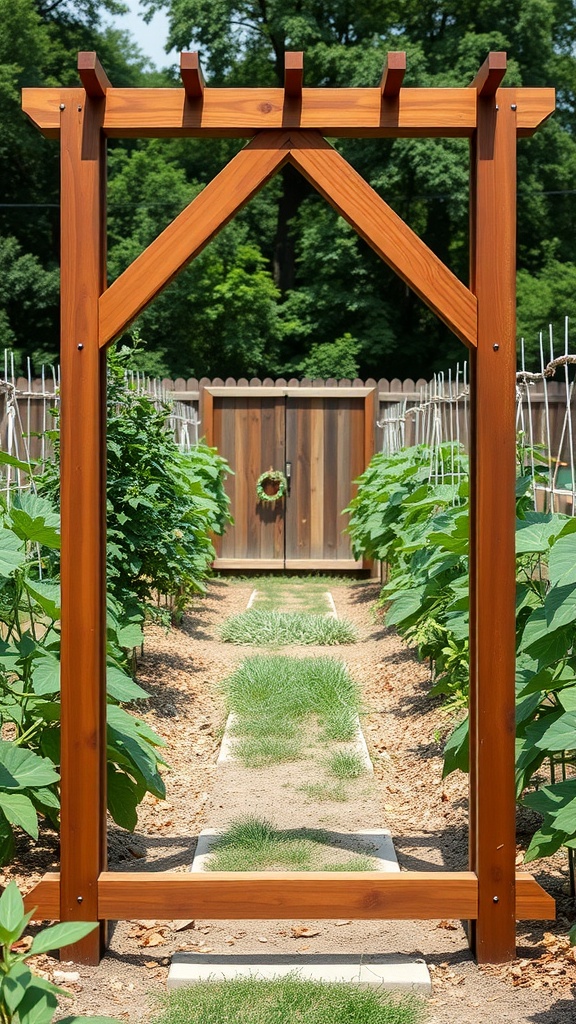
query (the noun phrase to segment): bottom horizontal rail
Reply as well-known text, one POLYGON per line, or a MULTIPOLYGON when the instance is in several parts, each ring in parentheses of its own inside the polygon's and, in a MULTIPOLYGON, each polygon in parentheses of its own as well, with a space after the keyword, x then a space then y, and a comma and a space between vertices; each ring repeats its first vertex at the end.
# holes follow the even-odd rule
MULTIPOLYGON (((185 874, 180 872, 103 872, 98 880, 99 918, 108 920, 153 919, 170 920, 184 918, 237 920, 328 919, 395 919, 422 920, 446 918, 472 920, 477 919, 478 881, 473 872, 403 872, 331 873, 312 872, 228 873, 185 874)), ((528 872, 516 875, 516 916, 518 920, 548 920, 555 918, 555 903, 528 872)), ((37 907, 36 917, 40 920, 59 919, 59 874, 48 874, 24 897, 27 910, 37 907)))

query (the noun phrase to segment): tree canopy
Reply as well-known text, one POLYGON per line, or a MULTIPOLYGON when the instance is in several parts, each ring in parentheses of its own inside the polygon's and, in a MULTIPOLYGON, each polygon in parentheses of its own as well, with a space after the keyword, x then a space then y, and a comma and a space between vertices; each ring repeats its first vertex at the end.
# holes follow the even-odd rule
MULTIPOLYGON (((422 0, 214 0, 140 0, 146 17, 163 8, 169 19, 166 50, 199 48, 210 86, 252 86, 282 83, 284 50, 304 49, 306 86, 376 86, 388 49, 408 51, 407 86, 463 86, 470 82, 490 49, 509 52, 506 85, 557 86, 558 112, 532 139, 519 142, 518 209, 518 332, 526 337, 528 357, 535 358, 537 331, 576 313, 575 191, 576 2, 570 0, 422 0)), ((465 355, 457 340, 292 168, 285 168, 138 319, 150 371, 184 376, 321 375, 422 376, 465 355)), ((109 26, 109 17, 124 7, 115 0, 0 0, 0 86, 4 115, 0 132, 0 341, 38 360, 58 356, 58 146, 41 138, 20 112, 19 88, 24 85, 75 84, 77 49, 96 49, 114 85, 180 85, 169 71, 160 72, 147 62, 127 34, 109 26)), ((337 148, 463 281, 468 278, 468 148, 465 139, 337 140, 337 148)), ((193 197, 243 144, 241 140, 161 140, 111 141, 109 184, 109 273, 112 280, 193 197)))

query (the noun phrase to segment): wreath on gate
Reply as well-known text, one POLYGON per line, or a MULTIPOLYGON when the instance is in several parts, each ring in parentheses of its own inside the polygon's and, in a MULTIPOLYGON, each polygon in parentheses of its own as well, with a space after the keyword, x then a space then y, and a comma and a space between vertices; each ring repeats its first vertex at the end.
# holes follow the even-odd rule
POLYGON ((280 499, 286 494, 287 486, 287 480, 285 475, 282 471, 270 469, 262 474, 258 479, 256 485, 256 490, 258 498, 261 502, 272 503, 280 499))

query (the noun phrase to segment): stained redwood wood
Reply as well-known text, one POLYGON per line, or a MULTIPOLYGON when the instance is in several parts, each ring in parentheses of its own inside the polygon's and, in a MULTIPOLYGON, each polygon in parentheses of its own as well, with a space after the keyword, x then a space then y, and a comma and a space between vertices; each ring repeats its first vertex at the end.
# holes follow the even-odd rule
POLYGON ((302 51, 289 51, 285 53, 284 74, 284 89, 287 96, 292 99, 300 99, 302 95, 304 60, 304 55, 302 51))
MULTIPOLYGON (((516 916, 518 920, 552 920, 556 914, 554 900, 543 890, 529 873, 518 873, 516 879, 516 889, 517 895, 516 916)), ((25 907, 27 911, 37 908, 37 920, 57 920, 59 916, 59 900, 60 878, 59 873, 47 873, 41 880, 24 898, 25 907)), ((103 911, 102 903, 104 898, 112 911, 111 903, 119 907, 117 901, 117 890, 122 889, 121 900, 137 898, 138 892, 134 893, 135 885, 130 893, 126 893, 123 883, 124 879, 134 877, 121 873, 105 873, 99 880, 100 897, 98 910, 103 911)), ((171 889, 174 883, 187 877, 178 872, 151 874, 142 873, 139 877, 143 880, 142 888, 152 888, 157 881, 166 882, 171 889)), ((174 917, 182 916, 174 911, 178 909, 172 898, 166 906, 162 905, 157 916, 167 920, 166 913, 171 911, 174 917)), ((436 873, 422 873, 421 878, 430 880, 433 886, 437 884, 438 877, 436 873)), ((132 905, 130 916, 140 917, 143 913, 132 905)), ((451 879, 451 875, 443 872, 441 877, 451 879)), ((112 917, 120 918, 120 915, 113 912, 112 917)), ((146 906, 149 910, 148 898, 146 895, 146 906)), ((182 895, 178 892, 177 899, 181 899, 182 895)), ((183 898, 189 900, 185 892, 183 898)), ((239 881, 238 876, 234 876, 239 881)))
POLYGON ((205 87, 205 83, 198 52, 194 51, 192 52, 181 52, 180 57, 180 74, 186 95, 191 100, 201 100, 203 96, 205 87))
POLYGON ((487 97, 494 96, 502 81, 506 73, 507 63, 507 56, 506 52, 500 51, 491 51, 479 70, 470 87, 477 91, 478 96, 487 97))
MULTIPOLYGON (((296 397, 301 396, 311 398, 343 397, 348 393, 354 397, 368 395, 370 387, 359 388, 332 386, 319 387, 311 385, 300 386, 298 382, 294 383, 291 381, 287 384, 281 384, 253 386, 237 384, 233 390, 237 397, 252 397, 256 396, 269 398, 284 395, 296 397)), ((210 393, 215 397, 225 397, 230 394, 229 386, 219 387, 209 383, 210 393)))
MULTIPOLYGON (((339 403, 337 418, 337 479, 336 483, 337 509, 339 514, 346 506, 350 496, 351 481, 354 477, 352 466, 351 435, 351 411, 353 407, 353 399, 347 397, 339 403)), ((350 557, 350 541, 342 532, 345 525, 344 517, 337 515, 337 552, 338 558, 350 557)))
POLYGON ((260 507, 256 491, 256 484, 260 475, 271 466, 263 466, 261 459, 261 443, 262 433, 261 410, 261 400, 256 399, 248 403, 247 414, 248 426, 246 440, 246 478, 247 490, 246 513, 246 545, 245 552, 247 557, 258 558, 261 552, 261 539, 262 533, 260 517, 260 507))
MULTIPOLYGON (((166 137, 250 137, 264 129, 281 129, 284 124, 284 89, 205 89, 201 110, 187 102, 184 89, 112 89, 107 92, 104 130, 109 137, 128 138, 166 137)), ((329 137, 470 137, 476 128, 475 91, 468 88, 454 89, 402 88, 397 103, 383 105, 381 88, 347 89, 303 88, 299 128, 315 130, 329 137)), ((60 129, 59 104, 73 102, 70 88, 25 88, 23 92, 23 110, 47 138, 58 138, 60 129)), ((518 91, 518 131, 520 135, 531 135, 555 110, 554 89, 524 88, 518 91)))
POLYGON ((402 51, 389 51, 387 55, 380 86, 382 96, 388 98, 397 97, 401 89, 406 70, 406 53, 402 51))
POLYGON ((478 98, 478 135, 474 153, 474 286, 478 301, 478 345, 473 366, 475 452, 473 462, 475 510, 473 515, 474 575, 475 592, 473 629, 476 666, 472 681, 474 779, 476 784, 473 861, 479 882, 479 909, 475 932, 475 951, 479 962, 505 962, 515 956, 515 601, 515 355, 516 115, 499 90, 494 98, 478 98))
POLYGON ((107 90, 113 87, 98 58, 96 52, 90 51, 80 51, 78 54, 77 67, 83 87, 87 95, 92 98, 99 99, 105 97, 107 90))
POLYGON ((178 872, 160 873, 104 873, 99 884, 99 913, 107 919, 172 918, 280 920, 291 919, 415 919, 472 917, 476 914, 477 884, 475 876, 469 872, 343 873, 295 872, 191 873, 187 875, 178 872))
POLYGON ((341 526, 337 497, 338 459, 337 443, 338 403, 335 398, 326 398, 324 402, 324 460, 325 474, 324 493, 325 497, 324 512, 324 557, 336 559, 338 551, 338 536, 341 526))
POLYGON ((100 345, 105 346, 120 334, 130 323, 175 276, 222 228, 283 164, 287 158, 287 152, 283 147, 287 138, 282 134, 275 134, 264 139, 260 138, 249 144, 214 178, 192 202, 113 283, 103 294, 100 301, 100 345))
MULTIPOLYGON (((98 299, 104 285, 105 236, 105 151, 100 129, 104 103, 87 99, 85 91, 77 89, 73 101, 62 112, 61 151, 61 448, 61 802, 61 920, 97 920, 97 878, 106 865, 106 720, 105 653, 106 631, 105 586, 105 355, 98 347, 98 299)), ((85 963, 98 963, 104 939, 103 928, 67 949, 64 955, 85 963)))
POLYGON ((293 133, 291 137, 290 160, 320 193, 351 225, 354 229, 401 278, 443 321, 469 348, 476 345, 476 298, 378 195, 364 179, 323 138, 293 133))
POLYGON ((28 913, 34 911, 35 920, 48 921, 60 920, 60 873, 46 873, 38 883, 27 893, 23 896, 25 911, 28 913))

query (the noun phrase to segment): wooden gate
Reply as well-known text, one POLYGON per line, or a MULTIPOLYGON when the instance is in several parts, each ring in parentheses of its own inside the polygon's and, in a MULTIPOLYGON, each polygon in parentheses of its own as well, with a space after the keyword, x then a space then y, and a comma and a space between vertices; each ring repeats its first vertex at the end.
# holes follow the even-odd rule
POLYGON ((281 380, 274 386, 238 386, 204 388, 204 428, 207 438, 229 462, 235 474, 226 481, 235 523, 217 543, 216 569, 321 569, 354 570, 363 568, 363 562, 354 560, 348 535, 343 532, 347 519, 340 514, 355 492, 354 480, 363 472, 374 450, 375 387, 288 386, 281 380), (260 475, 271 468, 285 472, 288 482, 287 496, 273 504, 263 504, 257 499, 256 484, 260 475))

